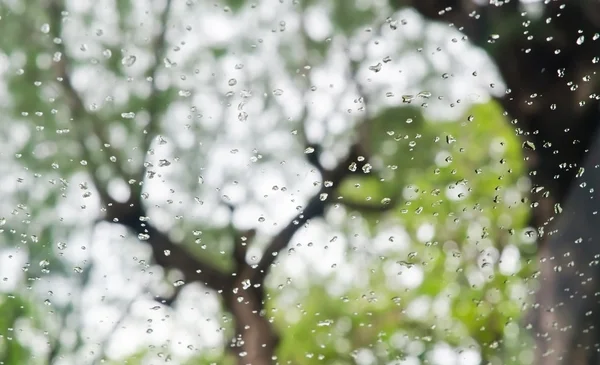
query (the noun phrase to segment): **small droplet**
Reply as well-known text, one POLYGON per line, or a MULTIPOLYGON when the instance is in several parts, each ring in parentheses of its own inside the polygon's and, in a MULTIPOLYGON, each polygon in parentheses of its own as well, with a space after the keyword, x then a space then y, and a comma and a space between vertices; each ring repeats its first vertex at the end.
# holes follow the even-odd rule
POLYGON ((165 68, 171 68, 176 66, 177 64, 173 62, 168 58, 164 58, 163 61, 165 68))
POLYGON ((562 213, 563 210, 560 204, 561 203, 556 203, 554 206, 554 210, 555 214, 559 214, 562 213))
POLYGON ((407 103, 407 104, 411 103, 414 98, 414 95, 402 95, 402 101, 403 103, 407 103))
POLYGON ((123 66, 130 67, 134 65, 137 59, 136 56, 132 55, 131 55, 124 57, 121 61, 121 62, 123 66))
POLYGON ((534 143, 530 141, 524 141, 522 145, 523 148, 531 150, 535 150, 536 148, 534 143))
POLYGON ((382 67, 382 63, 378 63, 375 65, 371 66, 370 65, 368 69, 375 72, 376 73, 380 71, 381 71, 382 67))

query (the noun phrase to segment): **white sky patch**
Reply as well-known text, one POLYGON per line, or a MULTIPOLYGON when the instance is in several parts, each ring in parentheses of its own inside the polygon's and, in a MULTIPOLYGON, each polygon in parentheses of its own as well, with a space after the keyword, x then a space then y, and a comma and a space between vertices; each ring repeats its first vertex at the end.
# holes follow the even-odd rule
POLYGON ((500 259, 499 266, 501 273, 507 276, 517 273, 521 267, 520 259, 521 257, 520 252, 516 246, 512 245, 508 245, 502 252, 500 259))
POLYGON ((331 23, 329 20, 329 16, 326 12, 322 7, 310 6, 306 11, 304 16, 305 18, 305 27, 307 35, 316 41, 323 41, 332 34, 333 28, 331 23))
POLYGON ((435 228, 432 224, 426 223, 428 224, 421 224, 417 230, 417 239, 422 242, 426 242, 432 240, 435 235, 435 228))

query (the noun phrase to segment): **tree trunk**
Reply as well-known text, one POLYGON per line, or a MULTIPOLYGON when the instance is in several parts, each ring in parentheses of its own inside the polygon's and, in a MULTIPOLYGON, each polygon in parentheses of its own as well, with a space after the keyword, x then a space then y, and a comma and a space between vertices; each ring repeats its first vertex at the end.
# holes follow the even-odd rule
POLYGON ((532 311, 537 345, 536 350, 536 365, 580 364, 599 364, 600 336, 600 270, 600 226, 598 222, 600 191, 600 134, 596 135, 594 146, 583 164, 584 172, 577 180, 566 201, 564 209, 553 226, 556 230, 545 236, 544 244, 540 249, 540 288, 536 297, 535 313, 532 311))
POLYGON ((254 286, 248 279, 251 275, 251 269, 243 270, 231 293, 223 296, 227 310, 232 314, 235 322, 235 336, 230 345, 230 350, 237 358, 237 365, 270 365, 274 363, 276 349, 279 341, 279 337, 271 323, 266 316, 264 292, 262 285, 254 286))

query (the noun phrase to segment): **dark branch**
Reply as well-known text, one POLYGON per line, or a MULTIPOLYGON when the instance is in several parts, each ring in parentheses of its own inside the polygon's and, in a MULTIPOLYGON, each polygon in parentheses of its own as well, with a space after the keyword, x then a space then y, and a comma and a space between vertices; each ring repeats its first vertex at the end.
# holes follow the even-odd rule
POLYGON ((234 244, 233 252, 233 256, 236 266, 236 272, 240 272, 248 265, 246 259, 246 254, 249 246, 253 239, 256 234, 256 229, 251 229, 246 231, 239 233, 236 238, 234 244))
MULTIPOLYGON (((252 282, 255 283, 263 283, 270 269, 275 262, 279 253, 287 246, 294 235, 300 228, 311 220, 320 217, 324 214, 326 207, 330 203, 327 199, 321 200, 321 194, 326 193, 330 194, 343 180, 347 176, 354 172, 348 167, 356 163, 359 169, 361 160, 360 147, 353 144, 347 157, 342 161, 332 170, 325 170, 323 176, 324 183, 318 193, 311 197, 307 205, 290 223, 273 238, 264 253, 259 263, 256 267, 252 282)), ((366 160, 361 161, 366 163, 366 160)))
MULTIPOLYGON (((462 32, 470 38, 478 39, 488 36, 482 33, 482 27, 478 22, 483 12, 485 12, 487 5, 478 5, 475 1, 471 0, 396 0, 391 2, 398 6, 408 6, 412 7, 425 17, 434 20, 444 21, 458 30, 462 32)), ((518 0, 512 0, 516 3, 518 0)))
MULTIPOLYGON (((161 31, 153 41, 154 58, 154 62, 146 73, 151 80, 151 90, 147 105, 147 109, 150 119, 148 124, 145 129, 145 133, 141 148, 143 153, 147 153, 153 140, 159 132, 159 124, 162 110, 164 106, 160 105, 162 91, 158 87, 156 81, 162 60, 166 54, 166 49, 167 45, 166 40, 167 26, 172 6, 172 0, 167 0, 165 7, 160 17, 160 23, 162 27, 161 31)), ((138 174, 138 180, 142 182, 146 169, 142 166, 138 174)))
POLYGON ((140 239, 148 243, 152 249, 152 253, 155 263, 166 269, 176 269, 182 273, 186 284, 193 282, 199 282, 214 290, 227 290, 231 285, 231 277, 209 263, 199 259, 183 246, 176 243, 171 240, 168 235, 158 230, 147 220, 145 212, 141 205, 140 199, 133 198, 129 203, 118 203, 114 202, 108 206, 107 213, 107 218, 113 222, 122 224, 136 233, 140 239))
POLYGON ((358 202, 346 200, 339 200, 335 203, 345 207, 351 210, 357 211, 363 213, 380 213, 388 211, 396 207, 396 201, 393 200, 389 202, 381 203, 374 203, 358 202))

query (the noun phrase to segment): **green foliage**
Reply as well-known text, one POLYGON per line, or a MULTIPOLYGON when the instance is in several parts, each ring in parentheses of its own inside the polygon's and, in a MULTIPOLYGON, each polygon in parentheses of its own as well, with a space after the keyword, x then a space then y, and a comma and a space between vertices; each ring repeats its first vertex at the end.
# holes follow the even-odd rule
POLYGON ((18 321, 29 316, 34 315, 31 305, 26 299, 13 295, 4 295, 0 297, 0 313, 3 313, 0 317, 0 363, 7 364, 17 364, 21 363, 30 356, 30 350, 19 341, 20 329, 17 324, 18 321))
MULTIPOLYGON (((388 153, 375 154, 384 160, 383 168, 395 163, 391 176, 383 180, 371 174, 349 180, 338 190, 345 200, 378 202, 388 197, 399 204, 387 218, 404 227, 410 238, 408 253, 387 254, 384 259, 371 262, 375 272, 369 287, 377 298, 381 316, 392 316, 398 311, 399 319, 385 319, 380 322, 362 317, 371 310, 356 291, 343 297, 358 299, 342 302, 323 293, 324 288, 315 289, 307 298, 316 311, 337 323, 348 315, 354 323, 356 315, 372 327, 371 340, 376 333, 388 337, 399 331, 415 338, 426 336, 437 340, 426 342, 433 346, 439 339, 454 346, 468 346, 474 342, 480 345, 484 359, 498 355, 503 343, 517 343, 513 337, 505 337, 504 329, 507 324, 518 324, 521 311, 520 305, 511 294, 516 288, 524 286, 532 271, 526 264, 514 275, 507 276, 481 262, 484 252, 494 246, 500 251, 508 244, 522 245, 516 234, 524 227, 528 210, 520 201, 504 200, 505 191, 521 191, 517 184, 524 168, 518 139, 506 122, 497 103, 477 104, 459 122, 445 123, 424 120, 418 111, 403 108, 393 109, 374 119, 372 126, 383 138, 372 138, 372 148, 379 152, 391 141, 399 146, 397 150, 387 147, 388 153), (408 268, 419 267, 424 273, 424 280, 417 288, 393 293, 386 287, 387 275, 380 268, 395 260, 399 275, 408 268), (414 300, 448 301, 450 310, 447 317, 426 316, 420 319, 411 319, 403 314, 414 300), (424 243, 416 233, 425 223, 434 227, 434 235, 424 243), (473 275, 479 271, 485 277, 480 284, 473 284, 473 275), (461 188, 463 194, 451 199, 448 193, 461 188), (409 117, 415 119, 412 124, 403 123, 409 117), (323 298, 336 310, 329 310, 323 298), (365 308, 356 312, 357 303, 365 308), (412 192, 407 196, 402 189, 412 192), (469 233, 478 231, 476 237, 469 233)), ((304 326, 313 326, 318 320, 310 313, 292 327, 303 333, 315 331, 304 326)), ((382 217, 378 214, 364 216, 374 236, 382 226, 382 217)), ((334 339, 339 337, 350 340, 353 350, 363 345, 351 341, 354 331, 329 336, 334 339)), ((385 361, 391 360, 395 349, 385 346, 385 361)), ((356 224, 349 221, 345 231, 350 235, 356 231, 356 224)), ((312 352, 323 353, 318 343, 313 343, 312 352)), ((326 354, 329 359, 338 355, 326 354)))
POLYGON ((375 17, 375 12, 372 6, 367 6, 364 8, 358 8, 355 3, 342 0, 332 0, 332 20, 338 30, 349 35, 355 32, 361 28, 372 24, 375 17))

